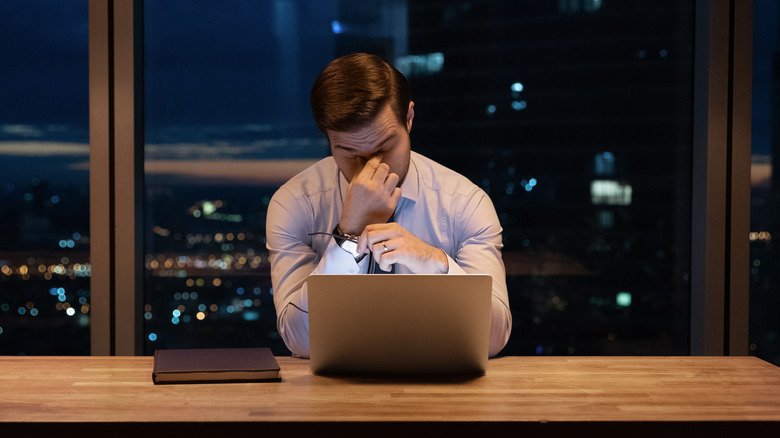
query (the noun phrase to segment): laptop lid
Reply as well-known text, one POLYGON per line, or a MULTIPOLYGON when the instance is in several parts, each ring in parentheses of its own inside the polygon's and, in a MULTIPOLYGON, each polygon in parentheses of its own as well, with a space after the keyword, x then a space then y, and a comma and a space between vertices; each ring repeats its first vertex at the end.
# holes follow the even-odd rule
POLYGON ((333 373, 374 374, 421 373, 484 374, 488 358, 491 305, 491 277, 487 275, 312 275, 307 278, 308 288, 310 355, 312 372, 319 374, 333 373))

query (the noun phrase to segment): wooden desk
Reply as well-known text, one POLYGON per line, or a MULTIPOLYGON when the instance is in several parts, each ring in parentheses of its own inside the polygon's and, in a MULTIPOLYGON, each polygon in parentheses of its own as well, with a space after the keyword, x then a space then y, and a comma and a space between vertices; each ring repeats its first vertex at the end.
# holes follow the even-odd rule
POLYGON ((471 379, 440 379, 325 377, 311 375, 307 360, 279 356, 283 383, 172 385, 153 385, 151 379, 152 357, 0 357, 0 424, 0 431, 33 432, 94 430, 130 434, 146 429, 168 435, 178 433, 294 429, 321 433, 365 427, 394 434, 407 427, 418 431, 449 429, 474 432, 492 428, 552 432, 644 433, 653 435, 670 431, 705 434, 730 431, 744 433, 746 429, 780 430, 780 368, 752 357, 507 357, 491 360, 487 376, 471 379))

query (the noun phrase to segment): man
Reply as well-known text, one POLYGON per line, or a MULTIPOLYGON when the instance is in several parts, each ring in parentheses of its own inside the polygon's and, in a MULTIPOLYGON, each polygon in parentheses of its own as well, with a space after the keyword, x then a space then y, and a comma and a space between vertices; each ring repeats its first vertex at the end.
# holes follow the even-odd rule
POLYGON ((295 176, 277 191, 269 204, 266 225, 278 329, 288 348, 296 355, 309 357, 307 278, 310 274, 368 273, 370 259, 375 260, 381 270, 417 274, 449 274, 482 273, 492 275, 492 310, 489 353, 493 357, 505 346, 512 328, 501 250, 501 229, 493 204, 483 191, 464 177, 411 150, 409 134, 415 114, 407 81, 399 71, 377 56, 359 53, 335 59, 323 70, 315 81, 311 94, 312 111, 319 129, 327 136, 332 154, 295 176))

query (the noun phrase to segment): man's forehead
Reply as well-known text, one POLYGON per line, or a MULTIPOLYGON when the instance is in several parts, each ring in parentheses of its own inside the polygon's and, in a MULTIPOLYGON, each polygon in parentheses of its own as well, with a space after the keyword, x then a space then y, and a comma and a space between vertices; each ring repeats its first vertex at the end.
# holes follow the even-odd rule
POLYGON ((381 113, 371 124, 352 132, 346 132, 328 131, 328 135, 331 143, 335 143, 341 146, 355 146, 355 147, 376 145, 376 143, 383 140, 393 134, 396 129, 396 120, 392 115, 389 117, 383 117, 381 113))

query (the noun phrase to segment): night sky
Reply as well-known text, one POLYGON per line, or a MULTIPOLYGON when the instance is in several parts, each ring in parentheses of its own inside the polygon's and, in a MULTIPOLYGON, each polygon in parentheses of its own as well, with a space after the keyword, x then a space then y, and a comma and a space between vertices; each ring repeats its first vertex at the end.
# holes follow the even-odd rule
POLYGON ((755 0, 754 28, 753 103, 753 116, 752 144, 753 154, 770 155, 773 126, 771 121, 772 101, 771 97, 772 61, 778 49, 778 19, 780 15, 780 3, 776 0, 755 0))
MULTIPOLYGON (((337 14, 337 0, 311 2, 271 1, 241 1, 200 2, 195 9, 191 1, 170 1, 145 3, 145 135, 147 160, 170 159, 214 160, 219 155, 231 160, 314 159, 328 152, 311 118, 308 101, 309 90, 315 76, 335 55, 333 24, 337 14)), ((5 55, 0 67, 0 151, 3 181, 27 180, 33 175, 43 178, 84 182, 88 148, 74 148, 71 143, 88 143, 88 56, 87 1, 0 1, 0 51, 5 55)))
MULTIPOLYGON (((145 122, 148 159, 178 159, 184 153, 161 145, 187 143, 186 155, 193 159, 210 159, 227 143, 236 147, 226 157, 235 159, 316 158, 326 153, 309 113, 308 94, 313 78, 335 54, 334 22, 339 14, 337 1, 251 1, 241 0, 200 2, 171 0, 145 2, 145 122), (271 141, 280 138, 292 139, 285 142, 271 141)), ((87 160, 86 149, 74 150, 69 143, 88 143, 88 102, 87 1, 7 1, 0 2, 0 134, 0 168, 4 181, 30 177, 29 172, 84 179, 86 172, 69 168, 87 160), (47 149, 17 142, 53 142, 47 149)), ((778 1, 757 0, 753 108, 753 153, 769 155, 771 144, 771 60, 778 47, 778 1)))

